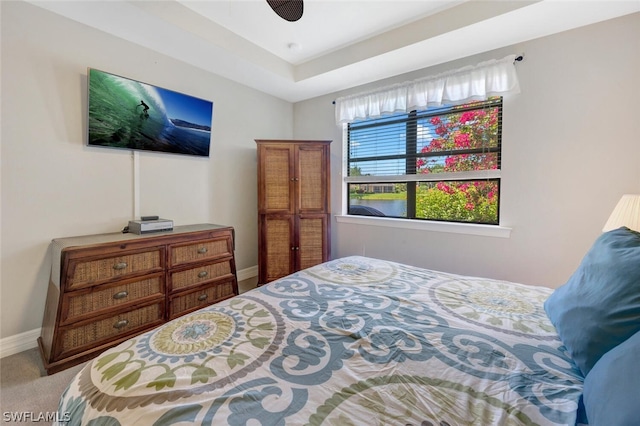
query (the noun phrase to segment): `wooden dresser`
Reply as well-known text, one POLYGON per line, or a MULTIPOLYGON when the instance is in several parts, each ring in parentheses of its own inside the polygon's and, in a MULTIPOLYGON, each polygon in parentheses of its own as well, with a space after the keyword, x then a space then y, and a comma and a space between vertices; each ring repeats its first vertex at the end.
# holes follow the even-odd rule
POLYGON ((330 252, 330 174, 330 141, 272 140, 256 140, 258 152, 258 185, 259 271, 258 286, 303 269, 310 267, 329 260, 330 252))
POLYGON ((173 231, 140 235, 116 233, 56 239, 51 242, 52 267, 41 335, 38 342, 46 371, 51 374, 93 358, 106 349, 172 319, 205 306, 237 295, 238 291, 234 252, 234 231, 232 227, 208 224, 177 226, 173 231))

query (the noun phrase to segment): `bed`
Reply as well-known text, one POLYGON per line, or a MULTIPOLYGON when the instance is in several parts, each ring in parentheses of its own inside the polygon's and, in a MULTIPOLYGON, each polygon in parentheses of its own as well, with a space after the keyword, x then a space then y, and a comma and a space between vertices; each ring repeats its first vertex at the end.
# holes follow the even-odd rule
POLYGON ((427 270, 379 259, 352 256, 330 261, 294 274, 180 318, 114 347, 87 364, 73 379, 61 398, 58 417, 72 424, 95 425, 241 425, 250 424, 277 425, 576 425, 584 378, 567 353, 542 306, 552 289, 427 270))

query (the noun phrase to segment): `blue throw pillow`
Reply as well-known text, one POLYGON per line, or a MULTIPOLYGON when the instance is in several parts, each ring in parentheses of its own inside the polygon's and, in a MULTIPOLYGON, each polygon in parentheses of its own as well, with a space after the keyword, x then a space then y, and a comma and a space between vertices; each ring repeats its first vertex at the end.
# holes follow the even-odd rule
POLYGON ((560 338, 575 362, 585 376, 601 356, 627 339, 640 330, 640 233, 623 227, 602 234, 595 242, 567 283, 555 290, 545 302, 544 307, 560 338))
POLYGON ((586 377, 584 383, 584 402, 588 421, 590 426, 637 426, 640 422, 640 331, 601 357, 586 377))

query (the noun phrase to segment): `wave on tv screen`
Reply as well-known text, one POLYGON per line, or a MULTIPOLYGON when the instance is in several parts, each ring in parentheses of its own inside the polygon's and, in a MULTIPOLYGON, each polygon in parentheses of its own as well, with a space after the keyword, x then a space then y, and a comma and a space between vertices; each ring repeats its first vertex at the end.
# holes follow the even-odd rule
POLYGON ((209 156, 213 110, 212 102, 93 69, 89 69, 88 110, 88 145, 124 149, 152 151, 199 156, 209 156))

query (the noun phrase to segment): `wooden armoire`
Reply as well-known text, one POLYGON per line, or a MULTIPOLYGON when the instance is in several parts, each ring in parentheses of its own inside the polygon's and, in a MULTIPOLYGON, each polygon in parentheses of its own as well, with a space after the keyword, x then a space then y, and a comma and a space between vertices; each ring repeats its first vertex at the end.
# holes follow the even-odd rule
POLYGON ((329 175, 330 163, 330 141, 300 140, 256 140, 257 146, 258 170, 259 268, 258 286, 264 284, 302 269, 310 267, 329 260, 330 252, 330 179, 329 175))

